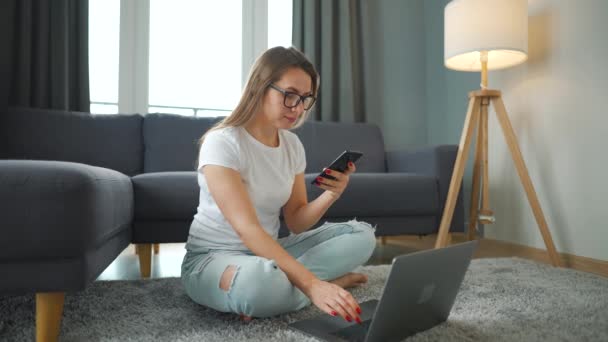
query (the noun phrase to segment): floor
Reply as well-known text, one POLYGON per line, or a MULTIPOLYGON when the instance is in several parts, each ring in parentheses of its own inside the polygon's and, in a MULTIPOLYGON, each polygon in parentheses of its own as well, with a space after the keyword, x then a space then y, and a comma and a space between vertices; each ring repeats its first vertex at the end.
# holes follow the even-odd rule
MULTIPOLYGON (((416 236, 387 237, 384 245, 378 238, 377 246, 372 256, 368 262, 367 265, 384 264, 390 264, 392 260, 395 256, 422 250, 433 248, 436 236, 428 236, 423 238, 416 236)), ((184 243, 170 243, 168 244, 161 244, 159 254, 153 256, 151 278, 179 277, 181 262, 185 254, 184 243)), ((131 280, 140 279, 139 266, 139 261, 138 257, 135 253, 134 245, 129 245, 117 258, 98 278, 98 280, 131 280)), ((501 253, 491 246, 487 246, 482 240, 475 257, 486 257, 509 256, 508 253, 501 253)), ((465 240, 464 236, 458 235, 454 235, 452 242, 457 243, 465 240)))

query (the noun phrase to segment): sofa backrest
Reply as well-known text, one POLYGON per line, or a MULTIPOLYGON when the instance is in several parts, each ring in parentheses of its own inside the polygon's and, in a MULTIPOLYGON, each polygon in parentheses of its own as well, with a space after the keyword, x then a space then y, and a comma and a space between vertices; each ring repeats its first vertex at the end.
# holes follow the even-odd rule
MULTIPOLYGON (((318 173, 336 158, 343 151, 347 149, 362 151, 364 155, 357 165, 357 170, 361 172, 386 172, 384 145, 383 138, 379 128, 375 124, 319 122, 308 121, 301 127, 293 131, 300 137, 306 151, 307 164, 306 173, 318 173)), ((151 113, 144 116, 143 133, 143 139, 145 148, 144 159, 144 172, 185 171, 196 171, 196 162, 198 155, 198 140, 202 135, 224 117, 190 117, 173 114, 167 114, 151 113)))
MULTIPOLYGON (((223 117, 189 117, 180 115, 152 113, 144 115, 134 114, 102 115, 54 110, 11 107, 6 113, 0 115, 0 159, 25 159, 56 160, 76 162, 114 169, 130 176, 142 173, 172 171, 195 171, 198 154, 198 140, 203 134, 223 117)), ((294 131, 300 138, 306 150, 307 165, 306 173, 318 173, 346 149, 362 151, 364 155, 357 165, 358 172, 386 172, 384 144, 380 130, 376 125, 359 123, 341 123, 308 121, 294 131)))
POLYGON ((143 117, 137 114, 103 115, 55 110, 9 107, 5 113, 0 113, 0 159, 60 160, 88 164, 116 170, 130 176, 141 173, 143 169, 143 150, 142 133, 143 117))
MULTIPOLYGON (((185 171, 196 171, 196 162, 198 155, 198 140, 202 135, 224 117, 190 117, 173 114, 150 113, 144 116, 143 131, 143 142, 145 147, 144 160, 144 172, 185 171)), ((375 124, 319 122, 308 121, 301 127, 293 131, 298 135, 306 150, 307 165, 306 172, 311 173, 319 172, 336 158, 343 151, 347 149, 360 151, 365 154, 357 165, 357 170, 364 172, 386 172, 384 145, 383 138, 379 128, 375 124)))
POLYGON ((198 141, 202 135, 224 117, 191 117, 173 114, 150 113, 145 115, 143 126, 143 140, 145 148, 144 159, 144 172, 187 171, 195 171, 199 148, 198 141))
POLYGON ((305 147, 307 163, 306 173, 317 173, 321 171, 323 167, 327 167, 339 154, 345 150, 355 150, 363 153, 361 159, 356 163, 357 167, 357 172, 386 172, 385 153, 385 147, 382 133, 377 125, 368 123, 342 123, 311 121, 309 120, 294 131, 299 137, 305 147))

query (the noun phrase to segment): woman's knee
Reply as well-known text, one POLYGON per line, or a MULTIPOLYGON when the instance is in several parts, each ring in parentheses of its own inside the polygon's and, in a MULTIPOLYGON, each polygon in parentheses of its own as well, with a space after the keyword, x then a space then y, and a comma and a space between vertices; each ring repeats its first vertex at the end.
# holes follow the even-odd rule
POLYGON ((347 222, 353 229, 353 241, 358 249, 368 252, 371 256, 375 248, 376 244, 375 227, 368 223, 363 221, 358 221, 355 219, 347 222))
POLYGON ((220 283, 219 286, 221 290, 227 291, 229 290, 235 275, 237 269, 237 265, 231 265, 227 266, 222 275, 220 279, 220 283))
POLYGON ((227 291, 231 308, 235 312, 247 315, 247 316, 266 317, 282 313, 286 311, 286 307, 293 300, 294 292, 294 288, 284 272, 277 266, 274 260, 256 257, 249 263, 240 265, 231 269, 229 265, 226 269, 228 273, 227 278, 232 277, 229 281, 229 287, 220 287, 227 291))

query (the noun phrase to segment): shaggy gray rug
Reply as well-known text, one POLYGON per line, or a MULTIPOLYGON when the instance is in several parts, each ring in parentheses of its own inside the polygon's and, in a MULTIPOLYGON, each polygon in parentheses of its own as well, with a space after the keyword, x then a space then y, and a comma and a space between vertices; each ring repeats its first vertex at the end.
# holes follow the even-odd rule
MULTIPOLYGON (((478 259, 472 261, 448 321, 434 328, 411 337, 406 341, 608 341, 608 278, 567 269, 555 268, 518 258, 478 259)), ((249 324, 240 322, 235 315, 216 312, 196 304, 186 296, 177 278, 133 281, 96 281, 84 291, 66 295, 64 314, 61 330, 61 341, 218 341, 222 340, 249 341, 316 341, 312 338, 286 328, 287 324, 295 320, 315 316, 321 312, 315 307, 310 306, 298 312, 273 318, 255 319, 249 324)), ((0 341, 34 341, 34 296, 0 297, 0 341)), ((370 276, 368 283, 351 291, 359 302, 379 297, 390 266, 363 266, 358 270, 370 276)))

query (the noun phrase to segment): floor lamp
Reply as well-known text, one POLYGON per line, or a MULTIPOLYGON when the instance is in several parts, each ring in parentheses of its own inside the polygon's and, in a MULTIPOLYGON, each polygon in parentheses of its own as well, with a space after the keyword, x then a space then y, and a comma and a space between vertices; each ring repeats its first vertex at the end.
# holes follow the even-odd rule
POLYGON ((445 66, 452 70, 481 72, 481 90, 469 92, 469 102, 462 134, 436 243, 435 248, 445 247, 448 243, 448 234, 458 194, 460 188, 474 129, 477 128, 471 202, 469 217, 468 236, 469 240, 475 239, 475 235, 477 224, 492 224, 495 220, 493 212, 489 207, 488 158, 488 106, 493 105, 507 144, 548 252, 551 263, 555 266, 560 266, 560 261, 534 188, 524 161, 514 132, 509 119, 499 90, 487 89, 487 70, 507 68, 522 63, 527 59, 528 31, 527 0, 454 0, 446 5, 444 12, 444 30, 445 66))

